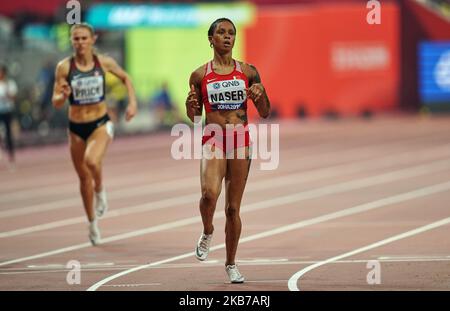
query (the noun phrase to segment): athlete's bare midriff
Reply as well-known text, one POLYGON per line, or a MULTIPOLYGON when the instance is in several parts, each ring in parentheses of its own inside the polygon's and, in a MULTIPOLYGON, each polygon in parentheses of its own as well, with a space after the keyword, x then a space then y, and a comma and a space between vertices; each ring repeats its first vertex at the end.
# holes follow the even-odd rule
POLYGON ((104 116, 107 112, 107 106, 105 101, 95 104, 81 106, 71 105, 69 108, 69 120, 76 123, 85 123, 93 121, 98 119, 104 116))
POLYGON ((247 113, 243 108, 238 110, 226 111, 214 111, 206 113, 206 124, 218 124, 221 128, 225 129, 227 124, 235 124, 233 125, 241 124, 243 125, 247 123, 247 113))

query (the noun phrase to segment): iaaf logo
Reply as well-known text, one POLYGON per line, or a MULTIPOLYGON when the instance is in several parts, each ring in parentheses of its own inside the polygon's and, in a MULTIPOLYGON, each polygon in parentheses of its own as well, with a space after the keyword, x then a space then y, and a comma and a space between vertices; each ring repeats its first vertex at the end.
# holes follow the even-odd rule
POLYGON ((175 136, 179 137, 172 143, 171 150, 172 158, 176 160, 187 159, 204 159, 221 158, 232 159, 236 157, 238 159, 246 159, 245 148, 239 148, 246 145, 245 136, 245 130, 249 132, 251 143, 249 150, 249 156, 252 160, 261 158, 260 167, 261 170, 274 170, 278 168, 279 162, 279 124, 248 124, 245 129, 242 124, 227 124, 225 130, 217 124, 208 124, 203 128, 201 117, 197 116, 194 119, 194 125, 193 134, 191 128, 186 124, 177 124, 172 127, 171 136, 175 136), (202 139, 203 135, 211 137, 213 132, 217 144, 214 149, 209 143, 202 144, 202 139), (224 136, 226 136, 226 145, 222 146, 224 136), (235 152, 234 147, 237 147, 235 152))

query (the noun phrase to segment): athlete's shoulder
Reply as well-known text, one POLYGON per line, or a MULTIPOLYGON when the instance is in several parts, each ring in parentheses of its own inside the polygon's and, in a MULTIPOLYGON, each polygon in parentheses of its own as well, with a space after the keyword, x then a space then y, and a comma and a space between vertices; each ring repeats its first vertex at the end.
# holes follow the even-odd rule
POLYGON ((202 65, 197 68, 191 73, 191 81, 201 82, 206 72, 205 65, 202 65))
POLYGON ((102 63, 116 62, 115 61, 111 56, 110 56, 106 54, 102 54, 98 53, 93 55, 97 56, 98 60, 102 63))
POLYGON ((71 56, 67 57, 58 62, 56 66, 56 71, 59 71, 63 73, 68 73, 70 68, 70 64, 71 56))
POLYGON ((62 67, 70 65, 71 56, 68 56, 61 60, 57 63, 57 67, 62 67))
POLYGON ((109 68, 114 66, 117 64, 114 58, 106 54, 95 54, 101 66, 105 68, 109 68))
POLYGON ((241 66, 242 69, 244 73, 248 76, 253 76, 257 70, 255 66, 252 64, 246 62, 240 61, 238 61, 241 66))
POLYGON ((204 64, 200 66, 193 71, 193 73, 200 75, 203 77, 203 76, 206 72, 206 65, 208 64, 204 64))

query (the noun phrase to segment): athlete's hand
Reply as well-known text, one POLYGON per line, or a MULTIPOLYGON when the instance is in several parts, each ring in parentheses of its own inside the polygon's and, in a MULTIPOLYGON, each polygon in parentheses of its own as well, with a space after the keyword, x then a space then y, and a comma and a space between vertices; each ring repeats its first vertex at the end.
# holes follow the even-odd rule
POLYGON ((60 84, 60 89, 61 97, 62 95, 65 101, 68 97, 69 97, 71 93, 71 89, 68 83, 66 81, 60 84))
POLYGON ((125 118, 127 122, 131 120, 137 113, 137 103, 134 101, 130 101, 127 107, 126 112, 125 118))
POLYGON ((195 111, 200 109, 201 108, 199 102, 198 103, 198 98, 194 85, 191 85, 191 88, 189 94, 188 92, 187 104, 187 108, 195 111))
POLYGON ((265 91, 264 86, 260 83, 253 83, 251 87, 246 90, 247 92, 247 97, 253 100, 254 103, 258 102, 261 97, 264 93, 265 91))

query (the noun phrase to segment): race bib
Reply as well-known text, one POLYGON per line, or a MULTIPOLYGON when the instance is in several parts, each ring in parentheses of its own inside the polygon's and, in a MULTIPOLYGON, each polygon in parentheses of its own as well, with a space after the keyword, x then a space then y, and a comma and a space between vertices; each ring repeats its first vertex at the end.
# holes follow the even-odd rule
POLYGON ((104 91, 103 86, 104 85, 103 76, 99 75, 100 76, 88 77, 83 77, 76 79, 72 80, 71 84, 72 92, 74 100, 81 104, 86 104, 93 103, 101 101, 104 95, 104 91))
POLYGON ((234 79, 232 80, 228 80, 213 82, 207 84, 207 91, 209 102, 211 105, 212 110, 234 110, 241 109, 247 98, 245 87, 246 89, 245 81, 241 79, 234 79))

